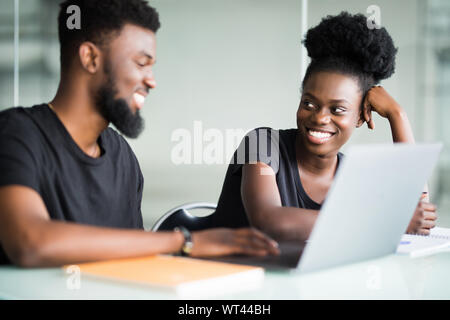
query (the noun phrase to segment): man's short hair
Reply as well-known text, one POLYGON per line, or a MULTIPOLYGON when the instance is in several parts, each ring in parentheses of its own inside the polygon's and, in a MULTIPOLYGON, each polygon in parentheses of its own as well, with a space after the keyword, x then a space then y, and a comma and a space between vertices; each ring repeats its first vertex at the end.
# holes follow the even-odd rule
POLYGON ((159 16, 155 9, 149 6, 146 1, 142 0, 65 0, 60 5, 60 10, 58 18, 58 32, 60 44, 61 64, 61 69, 67 69, 70 65, 72 60, 78 53, 79 46, 85 41, 89 41, 103 48, 111 40, 111 36, 118 35, 125 24, 130 23, 150 30, 156 33, 160 26, 159 16), (76 5, 80 10, 80 23, 79 28, 69 28, 67 24, 68 19, 72 16, 71 10, 67 11, 71 5, 76 5))

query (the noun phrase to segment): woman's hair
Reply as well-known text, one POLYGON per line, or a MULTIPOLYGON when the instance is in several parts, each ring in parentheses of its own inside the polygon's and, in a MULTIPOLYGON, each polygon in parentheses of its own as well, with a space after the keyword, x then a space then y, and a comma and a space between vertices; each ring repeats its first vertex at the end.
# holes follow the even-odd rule
POLYGON ((303 81, 302 88, 313 73, 321 71, 329 71, 341 73, 355 77, 358 81, 363 97, 372 86, 389 77, 394 73, 395 65, 395 57, 397 50, 394 46, 392 39, 384 27, 378 29, 374 28, 370 29, 367 24, 367 18, 361 14, 352 15, 346 12, 342 12, 336 16, 328 16, 313 28, 309 29, 303 42, 308 52, 311 62, 308 67, 303 81))

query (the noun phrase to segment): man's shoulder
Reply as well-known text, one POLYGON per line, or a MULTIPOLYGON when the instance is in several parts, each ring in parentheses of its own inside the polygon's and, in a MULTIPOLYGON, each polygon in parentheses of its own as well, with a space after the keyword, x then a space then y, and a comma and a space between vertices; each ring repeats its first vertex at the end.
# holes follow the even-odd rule
MULTIPOLYGON (((10 175, 20 173, 29 175, 31 178, 32 174, 28 169, 33 168, 41 162, 43 153, 43 136, 37 123, 39 117, 38 113, 42 111, 33 109, 35 107, 14 107, 0 112, 0 158, 4 169, 7 168, 11 169, 10 175)), ((36 184, 30 184, 29 180, 25 178, 20 182, 36 189, 36 184)), ((6 172, 2 172, 3 177, 7 176, 6 172)), ((10 181, 17 181, 13 179, 10 181)))
POLYGON ((0 135, 11 135, 17 137, 21 137, 33 140, 36 138, 36 131, 39 130, 34 118, 37 113, 41 112, 41 105, 37 105, 32 107, 15 107, 9 108, 0 112, 0 135))
POLYGON ((25 108, 21 107, 12 107, 7 109, 0 112, 0 132, 3 132, 12 127, 16 124, 21 124, 23 119, 23 121, 27 121, 29 120, 25 113, 23 109, 25 108))

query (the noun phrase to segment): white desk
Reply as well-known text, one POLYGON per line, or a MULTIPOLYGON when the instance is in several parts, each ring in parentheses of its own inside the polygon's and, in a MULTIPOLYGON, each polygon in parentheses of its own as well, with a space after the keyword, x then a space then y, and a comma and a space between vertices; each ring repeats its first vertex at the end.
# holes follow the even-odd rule
MULTIPOLYGON (((440 254, 423 258, 413 259, 406 256, 392 255, 377 259, 302 275, 285 272, 266 271, 264 283, 257 289, 247 290, 243 289, 231 294, 221 294, 219 288, 217 292, 209 292, 207 296, 198 298, 211 299, 251 299, 260 300, 271 299, 275 300, 280 299, 450 299, 450 253, 440 253, 440 254)), ((1 266, 0 271, 0 298, 5 299, 180 299, 175 294, 157 289, 109 281, 93 279, 81 276, 79 289, 69 289, 68 284, 69 276, 60 268, 38 269, 22 269, 10 266, 1 266)))

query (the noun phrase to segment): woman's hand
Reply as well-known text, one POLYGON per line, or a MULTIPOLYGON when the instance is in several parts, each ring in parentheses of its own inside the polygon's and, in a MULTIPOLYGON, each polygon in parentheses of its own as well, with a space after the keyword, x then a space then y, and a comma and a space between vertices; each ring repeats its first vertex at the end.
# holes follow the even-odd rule
POLYGON ((231 229, 220 228, 216 229, 211 229, 192 233, 193 249, 190 256, 197 257, 220 256, 224 255, 239 254, 260 256, 264 256, 268 254, 276 255, 279 254, 278 244, 258 230, 251 228, 231 229))
POLYGON ((417 206, 415 211, 413 217, 410 222, 406 232, 413 234, 419 234, 426 235, 430 234, 430 229, 434 228, 436 225, 437 216, 436 211, 436 207, 435 205, 422 200, 421 200, 417 206))
POLYGON ((363 105, 363 116, 369 128, 373 130, 375 127, 371 112, 374 111, 378 113, 381 117, 387 118, 390 124, 393 140, 393 142, 414 143, 414 136, 408 119, 406 113, 402 108, 387 92, 382 86, 373 86, 367 93, 363 105))
POLYGON ((364 119, 367 123, 370 129, 374 129, 375 127, 372 117, 371 112, 374 111, 378 113, 382 117, 389 119, 393 118, 393 116, 403 111, 401 107, 387 92, 382 86, 375 86, 370 89, 366 95, 363 106, 364 107, 363 112, 364 119))

